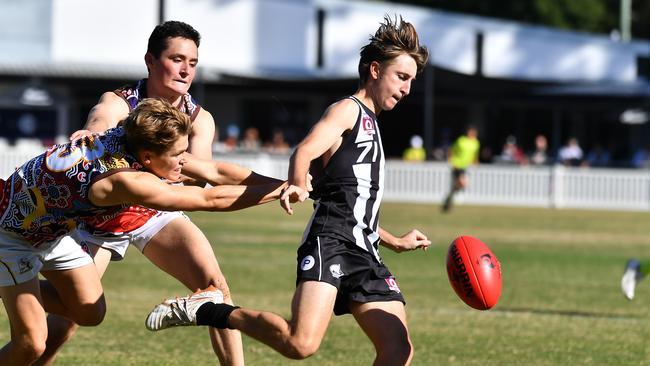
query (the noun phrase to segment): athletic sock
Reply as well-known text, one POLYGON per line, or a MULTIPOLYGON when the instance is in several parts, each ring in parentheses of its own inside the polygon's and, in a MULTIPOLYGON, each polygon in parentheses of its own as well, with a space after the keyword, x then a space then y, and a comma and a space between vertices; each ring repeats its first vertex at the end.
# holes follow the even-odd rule
POLYGON ((221 329, 234 329, 228 326, 228 319, 232 311, 239 308, 239 306, 235 306, 223 303, 217 304, 209 302, 200 306, 196 313, 196 317, 197 325, 206 325, 221 329))

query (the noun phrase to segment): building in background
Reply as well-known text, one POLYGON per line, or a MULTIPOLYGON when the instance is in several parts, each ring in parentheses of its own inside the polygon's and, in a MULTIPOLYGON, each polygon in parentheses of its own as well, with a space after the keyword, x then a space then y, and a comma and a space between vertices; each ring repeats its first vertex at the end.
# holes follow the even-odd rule
POLYGON ((0 123, 24 128, 1 136, 14 141, 21 137, 36 137, 48 143, 82 126, 89 109, 96 103, 101 93, 145 76, 144 54, 151 29, 162 20, 180 20, 192 24, 202 35, 199 69, 192 92, 213 114, 224 137, 226 125, 235 124, 242 130, 256 126, 262 140, 269 140, 274 131, 282 130, 289 143, 299 142, 326 105, 356 90, 358 50, 385 15, 400 14, 417 27, 422 40, 431 50, 430 68, 414 82, 412 94, 403 103, 408 104, 382 116, 382 131, 395 137, 385 147, 388 156, 398 157, 414 133, 423 136, 428 152, 441 143, 445 134, 458 135, 469 122, 479 127, 485 147, 498 152, 506 136, 515 135, 523 150, 533 149, 535 136, 542 134, 548 138, 552 155, 570 135, 578 138, 587 150, 597 143, 612 150, 613 161, 625 166, 629 155, 650 138, 648 115, 650 95, 649 77, 650 41, 623 43, 601 36, 381 2, 330 0, 169 0, 111 1, 53 0, 0 1, 0 123), (50 98, 50 105, 25 105, 19 97, 31 89, 32 97, 50 98))

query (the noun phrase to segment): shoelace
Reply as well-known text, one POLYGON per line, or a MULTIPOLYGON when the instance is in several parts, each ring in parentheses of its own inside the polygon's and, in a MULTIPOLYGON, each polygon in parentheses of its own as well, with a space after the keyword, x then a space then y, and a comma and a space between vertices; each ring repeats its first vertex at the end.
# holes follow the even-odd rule
POLYGON ((171 312, 171 320, 175 320, 187 323, 187 322, 191 322, 190 321, 187 310, 187 300, 176 297, 176 301, 170 304, 171 312), (182 300, 182 305, 181 303, 182 300))

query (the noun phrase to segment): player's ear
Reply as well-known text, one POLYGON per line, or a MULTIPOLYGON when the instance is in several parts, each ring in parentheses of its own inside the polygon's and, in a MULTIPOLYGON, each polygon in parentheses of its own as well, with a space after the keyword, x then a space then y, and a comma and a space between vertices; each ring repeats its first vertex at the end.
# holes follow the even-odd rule
POLYGON ((151 165, 153 154, 151 151, 145 150, 143 150, 138 153, 140 163, 145 167, 149 167, 151 165))
POLYGON ((151 52, 147 52, 144 57, 144 60, 147 67, 148 71, 150 71, 153 64, 155 58, 151 52))
POLYGON ((369 74, 371 78, 375 80, 379 78, 379 74, 381 69, 381 64, 377 61, 372 61, 370 65, 369 66, 369 74))

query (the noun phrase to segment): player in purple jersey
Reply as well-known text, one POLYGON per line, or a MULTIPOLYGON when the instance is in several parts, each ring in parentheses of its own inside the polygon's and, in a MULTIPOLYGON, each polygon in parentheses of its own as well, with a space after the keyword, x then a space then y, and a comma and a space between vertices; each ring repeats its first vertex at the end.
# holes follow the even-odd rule
POLYGON ((419 44, 416 28, 401 19, 387 17, 362 51, 359 65, 360 85, 355 94, 331 105, 297 148, 291 158, 288 177, 290 185, 281 197, 282 206, 291 214, 290 199, 304 201, 308 196, 306 177, 312 162, 320 158, 322 174, 314 174, 314 211, 298 253, 297 286, 292 303, 292 316, 289 321, 276 314, 235 307, 218 302, 218 292, 209 290, 178 299, 170 299, 154 308, 147 318, 146 325, 152 331, 179 325, 208 325, 220 328, 235 328, 268 345, 287 357, 300 360, 317 352, 333 313, 338 314, 351 313, 375 346, 375 365, 402 365, 411 363, 413 350, 407 327, 403 298, 396 281, 379 257, 378 246, 382 245, 397 252, 428 248, 431 243, 421 231, 413 230, 398 238, 378 226, 378 211, 383 191, 384 159, 377 117, 381 111, 391 111, 399 101, 409 94, 412 81, 428 60, 428 51, 419 44))
MULTIPOLYGON (((152 263, 191 290, 214 285, 222 291, 226 302, 233 303, 229 287, 208 239, 194 223, 181 212, 168 212, 152 210, 137 206, 131 206, 102 226, 85 226, 73 232, 74 239, 87 245, 100 276, 104 274, 111 260, 122 260, 129 245, 133 245, 152 263)), ((167 21, 155 27, 150 36, 144 58, 148 72, 148 78, 103 94, 97 105, 93 107, 83 130, 73 133, 72 138, 86 134, 101 132, 113 127, 146 97, 159 97, 168 101, 192 119, 189 152, 202 159, 212 159, 212 145, 215 135, 215 122, 211 114, 190 95, 189 90, 196 75, 199 58, 200 33, 190 25, 180 21, 167 21)), ((209 333, 213 347, 221 365, 242 366, 244 362, 241 334, 234 330, 222 330, 210 328, 209 333)), ((39 362, 47 363, 54 359, 60 348, 76 331, 77 325, 65 318, 51 315, 48 320, 49 331, 47 351, 39 362)), ((73 245, 69 252, 77 249, 73 245)))
POLYGON ((278 180, 257 175, 249 170, 229 164, 199 159, 188 153, 190 122, 189 117, 164 100, 147 98, 119 126, 103 135, 91 135, 54 147, 25 163, 8 179, 0 182, 0 296, 8 315, 11 329, 11 341, 0 350, 0 365, 30 365, 41 356, 45 348, 47 334, 46 311, 67 317, 83 325, 96 325, 102 321, 105 311, 103 292, 97 271, 92 263, 75 269, 76 276, 50 279, 56 293, 42 293, 37 276, 43 259, 78 222, 91 222, 98 217, 111 215, 127 205, 137 204, 160 210, 217 211, 237 210, 277 199, 287 184, 278 180), (180 173, 210 183, 213 188, 167 184, 164 180, 177 181, 182 177, 180 173), (66 295, 77 291, 74 297, 78 304, 69 304, 66 295))

